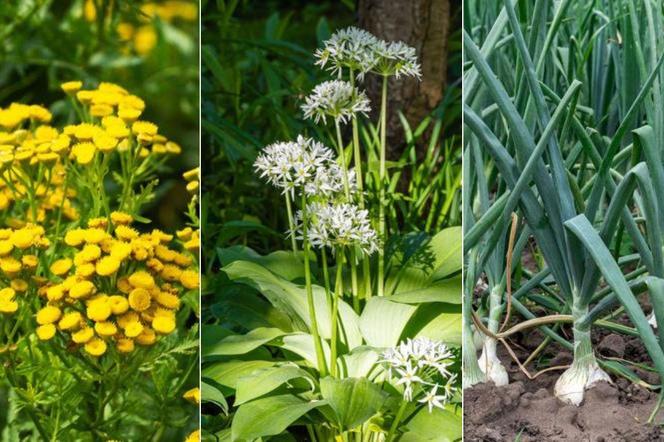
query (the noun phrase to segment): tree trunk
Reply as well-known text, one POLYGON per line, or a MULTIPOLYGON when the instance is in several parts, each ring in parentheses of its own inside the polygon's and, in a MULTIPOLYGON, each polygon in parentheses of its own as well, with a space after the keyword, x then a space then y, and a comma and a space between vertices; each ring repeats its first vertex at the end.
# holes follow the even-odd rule
MULTIPOLYGON (((422 68, 422 81, 412 78, 391 79, 389 85, 388 116, 388 159, 398 158, 403 140, 403 129, 398 117, 399 110, 404 114, 411 126, 416 125, 438 105, 442 99, 447 79, 447 45, 451 19, 450 0, 359 0, 358 9, 360 26, 380 38, 389 41, 403 41, 416 49, 422 68)), ((372 102, 374 112, 378 111, 380 100, 380 79, 370 75, 367 80, 367 90, 372 102)), ((452 0, 453 5, 460 0, 452 0)))

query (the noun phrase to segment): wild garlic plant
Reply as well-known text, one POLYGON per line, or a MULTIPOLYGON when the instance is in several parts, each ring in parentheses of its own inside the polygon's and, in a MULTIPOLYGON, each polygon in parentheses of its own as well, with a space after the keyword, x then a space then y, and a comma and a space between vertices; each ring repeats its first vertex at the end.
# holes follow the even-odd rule
MULTIPOLYGON (((387 235, 385 221, 387 174, 386 166, 388 81, 390 77, 407 76, 421 78, 421 68, 418 62, 415 49, 402 42, 388 42, 379 39, 366 31, 353 27, 336 32, 326 43, 324 47, 315 52, 316 64, 335 73, 339 79, 348 78, 348 83, 336 82, 337 88, 347 90, 343 93, 337 91, 336 96, 345 97, 345 102, 350 103, 363 112, 368 112, 368 103, 364 103, 364 93, 347 91, 356 86, 355 81, 363 79, 368 72, 382 77, 381 97, 379 121, 380 130, 378 188, 378 219, 377 228, 380 239, 384 241, 387 235)), ((357 116, 351 118, 352 128, 353 158, 358 177, 358 190, 363 193, 362 161, 357 116)), ((378 296, 384 296, 384 275, 385 271, 384 250, 381 246, 378 251, 376 290, 378 296)), ((363 268, 365 275, 365 296, 370 297, 372 292, 368 276, 368 260, 365 259, 363 268)), ((335 119, 338 149, 344 153, 344 146, 339 125, 339 119, 335 119)), ((362 196, 359 201, 360 207, 365 207, 362 196)), ((310 106, 308 102, 305 106, 305 117, 310 106)), ((330 117, 342 116, 337 111, 330 117)), ((312 97, 316 96, 315 88, 312 97)), ((345 123, 345 118, 340 120, 345 123)))
MULTIPOLYGON (((384 244, 387 233, 385 228, 386 180, 387 81, 389 77, 413 76, 419 78, 421 74, 414 49, 401 42, 386 42, 358 28, 351 27, 337 32, 314 54, 317 59, 316 64, 335 73, 339 79, 324 82, 316 86, 305 99, 301 107, 305 118, 324 125, 330 120, 334 122, 337 153, 335 158, 331 150, 315 140, 299 135, 295 141, 279 142, 266 146, 255 162, 255 169, 271 184, 281 189, 284 195, 289 223, 292 250, 297 251, 296 239, 302 241, 307 288, 311 286, 309 252, 312 245, 320 249, 326 282, 326 291, 330 290, 326 247, 336 257, 337 269, 334 300, 343 294, 343 266, 349 264, 351 275, 351 286, 354 309, 359 313, 361 298, 369 299, 373 293, 369 258, 374 252, 378 252, 375 286, 377 296, 384 296, 384 244), (366 73, 374 73, 383 77, 380 123, 381 129, 378 208, 377 220, 372 220, 365 203, 362 155, 358 132, 358 118, 370 113, 370 103, 365 93, 357 88, 355 79, 364 79, 366 73), (352 155, 347 155, 343 138, 342 125, 352 123, 352 155), (358 268, 361 261, 364 293, 360 293, 358 268), (299 209, 295 215, 293 208, 294 201, 299 201, 299 209)), ((325 372, 323 352, 315 325, 315 312, 310 312, 319 363, 325 372)), ((335 374, 336 339, 331 339, 332 355, 329 367, 331 373, 335 374)), ((332 321, 336 321, 336 304, 333 300, 332 321)), ((308 289, 312 308, 312 296, 308 289)))
POLYGON ((389 239, 384 220, 388 182, 385 153, 387 78, 419 73, 414 51, 401 44, 384 42, 354 27, 336 32, 316 54, 317 64, 332 71, 337 78, 317 85, 302 103, 303 117, 321 125, 331 125, 332 148, 306 135, 266 145, 253 164, 257 175, 282 192, 287 219, 291 252, 275 251, 263 256, 244 246, 233 246, 217 251, 224 276, 218 302, 229 310, 203 336, 203 379, 210 393, 202 399, 214 403, 231 417, 230 426, 219 433, 238 440, 274 436, 288 431, 315 441, 392 441, 409 433, 413 438, 424 432, 427 438, 441 432, 434 424, 441 415, 457 423, 444 431, 452 440, 460 436, 459 382, 452 372, 459 372, 456 290, 461 263, 459 228, 445 229, 434 235, 418 231, 403 235, 416 242, 400 245, 390 255, 390 267, 385 275, 385 244, 389 239), (370 147, 360 144, 359 131, 371 108, 367 95, 358 87, 360 81, 373 74, 382 75, 385 87, 380 118, 382 141, 366 141, 381 146, 382 167, 369 167, 370 147), (234 304, 240 297, 261 318, 256 326, 234 321, 234 304), (258 347, 274 348, 270 361, 256 359, 258 347), (282 414, 282 408, 297 404, 298 416, 282 414), (402 372, 417 376, 408 385, 400 381, 402 372), (266 417, 259 427, 253 421, 258 410, 266 417), (232 392, 233 406, 226 404, 227 387, 232 392), (385 314, 395 318, 395 323, 385 322, 385 314), (236 366, 238 376, 226 376, 236 366), (319 420, 318 409, 326 416, 319 420), (247 363, 237 361, 241 354, 247 363))

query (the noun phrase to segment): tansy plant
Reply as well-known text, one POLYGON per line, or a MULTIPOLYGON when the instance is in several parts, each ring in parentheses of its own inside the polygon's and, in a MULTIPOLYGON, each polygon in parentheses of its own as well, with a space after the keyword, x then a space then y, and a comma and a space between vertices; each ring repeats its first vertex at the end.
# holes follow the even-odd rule
POLYGON ((322 125, 333 125, 333 149, 307 135, 267 145, 254 162, 256 173, 281 192, 289 225, 290 250, 262 256, 245 247, 237 246, 217 251, 226 280, 220 291, 221 303, 210 308, 222 318, 219 324, 206 326, 203 331, 203 401, 214 403, 231 416, 230 427, 220 432, 234 440, 270 439, 285 433, 315 441, 352 440, 391 441, 404 437, 438 437, 440 419, 450 419, 444 437, 460 438, 459 385, 458 377, 460 332, 456 326, 459 315, 460 228, 448 228, 433 236, 415 232, 394 250, 387 251, 389 233, 385 222, 389 182, 386 165, 387 79, 420 75, 415 50, 401 43, 387 43, 362 30, 351 28, 339 31, 315 54, 320 66, 329 68, 337 78, 317 85, 301 106, 304 117, 322 125), (368 163, 369 154, 358 136, 372 105, 357 84, 369 74, 384 77, 379 132, 373 141, 379 153, 375 168, 368 163), (233 408, 229 408, 226 397, 233 397, 233 408), (345 128, 350 136, 345 142, 345 128))
POLYGON ((194 195, 188 205, 189 225, 173 233, 163 232, 140 214, 145 204, 153 199, 159 176, 169 159, 180 153, 181 147, 160 134, 156 124, 140 119, 146 103, 116 84, 102 83, 95 89, 84 89, 82 82, 74 81, 62 84, 80 121, 59 125, 46 107, 14 103, 0 110, 0 202, 3 208, 0 219, 0 393, 7 385, 11 419, 1 437, 49 440, 133 440, 151 436, 155 440, 184 440, 187 429, 195 428, 196 407, 185 402, 197 396, 184 392, 197 381, 197 326, 191 324, 198 307, 198 251, 200 246, 197 210, 198 168, 184 173, 187 188, 194 195))

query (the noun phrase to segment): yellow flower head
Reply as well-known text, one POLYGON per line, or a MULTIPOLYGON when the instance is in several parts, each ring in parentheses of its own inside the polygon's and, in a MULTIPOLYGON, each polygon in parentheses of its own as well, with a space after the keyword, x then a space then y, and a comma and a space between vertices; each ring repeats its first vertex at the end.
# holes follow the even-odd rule
POLYGON ((137 271, 132 274, 129 278, 129 283, 134 287, 139 288, 150 289, 155 287, 155 283, 154 279, 148 272, 144 271, 137 271))
POLYGON ((124 329, 125 336, 129 338, 135 338, 139 336, 143 332, 144 328, 142 324, 138 321, 133 321, 126 324, 126 325, 124 329))
POLYGON ((61 88, 65 93, 69 95, 73 95, 77 92, 82 88, 82 82, 80 81, 69 81, 61 84, 61 88))
POLYGON ((112 221, 114 225, 126 225, 130 224, 133 220, 133 219, 132 215, 123 212, 115 211, 113 212, 112 212, 110 216, 112 221))
POLYGON ((36 316, 37 322, 39 325, 51 324, 58 321, 61 316, 61 312, 59 308, 55 306, 50 305, 45 307, 38 311, 36 316))
POLYGON ((169 334, 174 331, 176 326, 175 319, 169 316, 156 316, 152 322, 152 326, 155 331, 162 334, 169 334))
POLYGON ((108 276, 116 273, 120 266, 121 262, 116 258, 112 256, 105 256, 99 260, 96 264, 96 271, 98 275, 103 276, 108 276))
POLYGON ((10 281, 10 287, 13 289, 17 292, 23 292, 27 291, 28 287, 29 287, 28 282, 22 279, 14 279, 10 281))
POLYGON ((82 344, 86 343, 91 340, 94 336, 94 330, 87 326, 72 334, 72 341, 78 344, 82 344))
POLYGON ((116 345, 117 349, 120 353, 131 353, 135 348, 134 341, 131 339, 125 338, 121 338, 116 341, 116 345))
POLYGON ((80 312, 76 311, 70 312, 65 314, 60 320, 58 324, 59 329, 67 331, 78 329, 82 323, 83 318, 80 312))
POLYGON ((0 289, 0 313, 8 314, 15 313, 18 308, 18 303, 14 300, 15 294, 15 290, 9 287, 5 287, 7 288, 0 289))
POLYGON ((74 284, 69 290, 69 296, 76 299, 85 298, 89 296, 95 292, 96 288, 91 281, 84 280, 74 284))
POLYGON ((86 313, 89 319, 98 322, 102 322, 107 320, 111 316, 112 312, 110 304, 107 299, 103 298, 95 299, 89 302, 86 313))
POLYGON ((81 244, 85 239, 85 230, 77 228, 67 232, 64 239, 67 245, 75 247, 81 244))
POLYGON ((143 134, 153 136, 157 134, 158 128, 155 124, 150 122, 144 121, 135 121, 132 125, 132 132, 136 134, 143 134))
POLYGON ((39 339, 43 341, 46 341, 51 339, 55 336, 56 332, 56 328, 54 324, 48 323, 50 324, 45 324, 40 326, 36 329, 36 333, 39 339))
POLYGON ((196 405, 200 404, 200 400, 201 396, 200 393, 200 389, 197 387, 191 389, 184 393, 183 398, 196 405))
POLYGON ((128 301, 130 306, 133 310, 141 312, 146 310, 150 307, 151 303, 151 296, 149 291, 143 288, 134 288, 129 295, 128 301))
POLYGON ((84 348, 87 353, 93 356, 97 357, 102 355, 106 352, 107 348, 106 342, 99 338, 95 337, 86 342, 84 348))
POLYGON ((115 295, 110 297, 109 297, 108 301, 111 307, 111 310, 114 315, 119 315, 123 314, 127 312, 129 308, 129 304, 127 300, 124 296, 115 295))
POLYGON ((95 330, 98 335, 108 337, 116 334, 118 330, 116 325, 112 322, 108 321, 103 321, 95 323, 95 330))
POLYGON ((189 434, 186 439, 185 442, 200 442, 201 440, 201 435, 200 430, 195 430, 195 431, 189 434))
POLYGON ((73 264, 72 260, 68 258, 64 258, 57 260, 50 266, 50 272, 57 276, 62 276, 66 274, 71 268, 73 264))
POLYGON ((199 287, 199 273, 192 270, 184 270, 180 276, 180 281, 183 286, 188 289, 195 289, 199 287))
POLYGON ((142 333, 136 337, 135 341, 139 344, 145 346, 153 345, 156 341, 156 336, 155 331, 149 328, 144 327, 142 333))
POLYGON ((84 142, 75 144, 72 149, 72 155, 79 165, 87 165, 91 163, 95 155, 97 149, 95 144, 88 142, 84 142))

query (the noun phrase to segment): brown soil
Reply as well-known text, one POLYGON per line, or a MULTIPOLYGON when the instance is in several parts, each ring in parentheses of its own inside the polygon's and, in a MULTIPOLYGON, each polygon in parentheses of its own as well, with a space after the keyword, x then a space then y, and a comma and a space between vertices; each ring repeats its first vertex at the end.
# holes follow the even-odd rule
MULTIPOLYGON (((464 391, 464 442, 556 442, 560 441, 591 442, 635 442, 664 441, 664 428, 645 423, 657 402, 658 394, 635 385, 624 379, 613 376, 614 384, 603 382, 588 390, 581 406, 565 405, 553 396, 553 387, 561 371, 546 372, 531 380, 519 368, 499 343, 500 352, 499 356, 510 374, 510 385, 501 387, 490 384, 480 384, 464 391)), ((624 337, 597 329, 593 336, 599 356, 624 358, 631 361, 650 363, 649 357, 637 338, 624 337)), ((542 340, 542 334, 535 330, 515 337, 512 347, 522 363, 542 340)), ((546 367, 570 364, 571 354, 557 345, 550 345, 543 357, 541 366, 533 367, 532 363, 528 368, 532 373, 546 367)), ((658 376, 646 371, 637 370, 638 375, 648 383, 659 384, 658 376)), ((657 421, 661 423, 664 412, 660 412, 657 421)))

